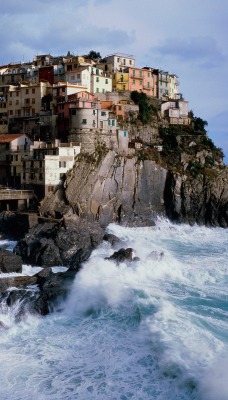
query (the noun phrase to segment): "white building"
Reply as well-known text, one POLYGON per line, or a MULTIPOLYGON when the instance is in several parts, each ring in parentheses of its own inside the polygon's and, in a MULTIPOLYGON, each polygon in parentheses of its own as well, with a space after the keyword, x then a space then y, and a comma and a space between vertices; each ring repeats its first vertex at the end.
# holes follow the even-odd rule
POLYGON ((104 58, 104 64, 106 64, 108 69, 110 69, 108 66, 111 65, 112 67, 112 72, 121 71, 125 68, 128 67, 134 67, 135 65, 135 59, 133 55, 131 55, 120 53, 114 53, 116 54, 109 55, 104 58))
POLYGON ((66 72, 65 77, 66 81, 74 85, 83 86, 91 93, 104 93, 112 91, 112 78, 109 76, 101 69, 89 65, 85 67, 81 67, 71 71, 66 72))
POLYGON ((169 74, 169 98, 172 99, 178 99, 179 91, 179 83, 177 75, 173 74, 169 74))
POLYGON ((61 143, 58 147, 58 154, 54 155, 45 155, 44 164, 45 188, 45 195, 54 190, 62 184, 66 174, 74 165, 76 155, 80 153, 80 146, 73 143, 61 143))
POLYGON ((190 124, 190 120, 188 116, 188 101, 182 100, 177 100, 175 101, 170 101, 164 102, 161 106, 161 115, 163 118, 166 117, 169 119, 169 123, 172 124, 182 124, 186 125, 190 124))

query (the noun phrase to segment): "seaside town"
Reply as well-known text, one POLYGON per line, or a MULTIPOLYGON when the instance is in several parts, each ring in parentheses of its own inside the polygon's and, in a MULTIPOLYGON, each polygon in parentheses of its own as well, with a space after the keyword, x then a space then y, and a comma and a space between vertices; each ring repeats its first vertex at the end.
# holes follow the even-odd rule
MULTIPOLYGON (((148 66, 138 69, 134 55, 114 54, 101 58, 100 53, 91 50, 87 55, 77 56, 68 52, 66 56, 37 55, 32 61, 15 63, 0 66, 0 192, 1 208, 9 210, 13 207, 21 209, 30 207, 34 194, 39 201, 62 184, 68 171, 73 167, 76 156, 80 153, 93 152, 97 140, 106 145, 110 149, 126 154, 143 145, 143 140, 132 134, 131 121, 139 111, 139 106, 131 97, 132 92, 143 93, 152 100, 164 124, 190 125, 188 103, 179 92, 179 83, 177 75, 148 66)), ((156 130, 150 132, 146 141, 158 151, 162 151, 162 140, 156 136, 156 130)))

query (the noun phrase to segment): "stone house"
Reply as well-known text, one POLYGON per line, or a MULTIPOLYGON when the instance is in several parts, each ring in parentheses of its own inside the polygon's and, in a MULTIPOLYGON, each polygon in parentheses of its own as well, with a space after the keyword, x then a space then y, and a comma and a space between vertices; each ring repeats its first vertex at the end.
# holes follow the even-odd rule
POLYGON ((33 189, 36 195, 40 199, 49 192, 54 190, 56 186, 62 182, 64 175, 73 165, 75 157, 80 151, 80 145, 75 143, 61 143, 56 139, 55 142, 49 143, 39 141, 34 143, 30 150, 30 154, 22 158, 23 166, 22 164, 21 185, 24 189, 33 189))
POLYGON ((101 68, 105 71, 113 72, 122 71, 127 67, 134 67, 135 65, 135 59, 133 55, 131 55, 120 53, 116 53, 109 55, 105 56, 102 62, 103 63, 99 63, 99 68, 101 68))
POLYGON ((189 117, 188 116, 188 101, 183 100, 175 100, 173 99, 172 101, 168 101, 164 102, 161 106, 161 114, 162 118, 167 118, 170 124, 174 124, 189 125, 191 121, 189 117))
POLYGON ((1 134, 0 137, 0 185, 20 186, 20 179, 22 163, 22 159, 24 155, 29 155, 32 142, 28 136, 24 134, 16 133, 18 134, 1 134))

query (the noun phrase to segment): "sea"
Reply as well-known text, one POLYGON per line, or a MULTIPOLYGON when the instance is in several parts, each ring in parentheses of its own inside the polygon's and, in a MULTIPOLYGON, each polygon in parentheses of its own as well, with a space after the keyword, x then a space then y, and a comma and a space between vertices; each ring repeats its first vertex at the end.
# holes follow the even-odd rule
MULTIPOLYGON (((119 264, 107 259, 114 251, 109 243, 103 242, 93 253, 76 276, 66 300, 50 314, 44 317, 26 314, 20 321, 14 319, 21 304, 17 303, 10 309, 3 301, 0 306, 0 320, 9 328, 0 330, 0 400, 150 400, 228 400, 228 230, 198 226, 176 225, 164 219, 159 219, 155 227, 131 228, 110 224, 106 230, 121 239, 125 248, 130 247, 134 249, 135 261, 128 263, 124 262, 119 264)), ((24 265, 23 274, 30 274, 38 271, 24 265)), ((12 250, 14 243, 5 241, 0 243, 12 250)))

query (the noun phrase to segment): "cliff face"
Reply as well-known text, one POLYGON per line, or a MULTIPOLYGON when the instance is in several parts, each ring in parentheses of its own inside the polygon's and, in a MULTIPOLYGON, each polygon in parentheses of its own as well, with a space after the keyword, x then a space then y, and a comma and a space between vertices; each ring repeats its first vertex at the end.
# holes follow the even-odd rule
MULTIPOLYGON (((65 194, 66 200, 73 212, 92 221, 98 221, 103 227, 112 222, 117 222, 128 225, 136 225, 141 226, 153 224, 157 214, 165 214, 164 200, 163 195, 165 187, 167 170, 157 165, 154 161, 148 160, 143 162, 139 161, 137 157, 125 157, 117 155, 114 151, 109 151, 100 163, 93 160, 83 159, 76 163, 74 168, 68 176, 65 185, 65 194)), ((55 215, 56 208, 54 205, 57 193, 53 198, 46 198, 41 207, 41 214, 55 215)))
POLYGON ((101 161, 90 156, 81 157, 66 179, 64 192, 59 191, 44 200, 40 210, 41 214, 55 216, 72 212, 91 221, 98 221, 101 226, 107 226, 111 221, 131 226, 141 226, 152 225, 156 219, 157 215, 164 215, 177 222, 193 223, 227 227, 228 223, 228 168, 212 170, 209 175, 201 173, 194 177, 176 174, 162 167, 151 160, 140 161, 137 156, 121 156, 110 150, 101 161))
POLYGON ((207 174, 200 174, 193 178, 185 176, 181 176, 170 172, 167 175, 167 180, 164 194, 164 198, 167 216, 172 220, 193 224, 196 223, 202 225, 228 227, 228 166, 220 170, 212 170, 213 174, 208 176, 207 174))

